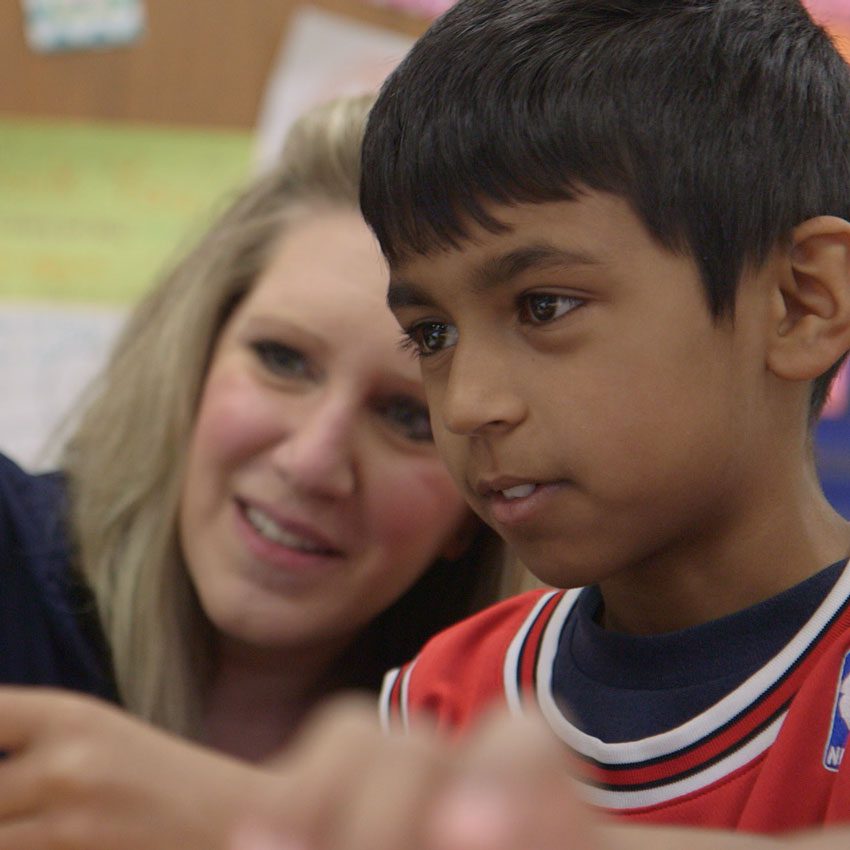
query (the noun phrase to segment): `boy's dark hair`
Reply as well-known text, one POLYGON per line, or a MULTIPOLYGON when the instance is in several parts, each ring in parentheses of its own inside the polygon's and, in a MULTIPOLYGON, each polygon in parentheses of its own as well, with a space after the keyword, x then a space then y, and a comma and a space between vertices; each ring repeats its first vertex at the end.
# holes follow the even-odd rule
MULTIPOLYGON (((431 27, 385 84, 369 119, 363 150, 361 205, 388 259, 395 264, 410 255, 459 244, 471 219, 496 233, 504 228, 487 210, 487 205, 574 199, 585 189, 610 192, 626 199, 652 235, 666 248, 695 257, 714 318, 732 315, 738 281, 747 263, 757 267, 796 225, 809 218, 828 214, 850 219, 850 71, 828 38, 797 0, 461 0, 431 27)), ((839 363, 813 383, 811 410, 814 419, 824 402, 839 363)))

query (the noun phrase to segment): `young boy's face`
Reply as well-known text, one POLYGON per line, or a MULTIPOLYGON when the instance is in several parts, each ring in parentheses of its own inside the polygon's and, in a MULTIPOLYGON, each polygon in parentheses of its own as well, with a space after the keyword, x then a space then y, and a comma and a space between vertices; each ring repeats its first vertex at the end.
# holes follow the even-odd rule
POLYGON ((752 476, 769 467, 763 460, 774 448, 764 436, 771 431, 764 403, 764 290, 754 284, 741 287, 734 322, 712 320, 694 261, 660 248, 621 198, 590 192, 577 201, 519 205, 491 210, 510 230, 496 235, 475 226, 459 248, 416 256, 392 269, 389 299, 397 319, 418 347, 437 446, 473 508, 515 547, 519 556, 543 581, 564 587, 601 581, 628 568, 696 558, 728 540, 728 531, 756 510, 752 476))

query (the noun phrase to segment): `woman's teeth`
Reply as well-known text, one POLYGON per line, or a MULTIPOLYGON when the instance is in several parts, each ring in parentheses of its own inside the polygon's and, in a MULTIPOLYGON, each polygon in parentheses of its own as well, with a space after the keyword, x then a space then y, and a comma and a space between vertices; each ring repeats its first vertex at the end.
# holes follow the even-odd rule
POLYGON ((245 514, 250 523, 259 534, 273 542, 291 548, 312 553, 325 553, 327 550, 311 541, 289 531, 283 528, 265 513, 254 507, 246 507, 245 514))
POLYGON ((522 498, 529 496, 536 488, 536 484, 521 484, 501 491, 504 498, 510 500, 522 498))

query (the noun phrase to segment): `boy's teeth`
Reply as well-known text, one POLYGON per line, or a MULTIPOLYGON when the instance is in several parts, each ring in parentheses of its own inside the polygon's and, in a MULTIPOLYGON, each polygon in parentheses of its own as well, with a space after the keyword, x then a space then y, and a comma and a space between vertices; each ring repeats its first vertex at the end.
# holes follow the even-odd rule
POLYGON ((245 512, 248 519, 256 531, 273 542, 292 548, 308 552, 322 552, 326 550, 318 546, 313 542, 305 539, 283 528, 265 513, 253 507, 247 507, 245 512))
POLYGON ((503 490, 502 493, 503 497, 510 500, 527 497, 535 490, 536 486, 535 484, 522 484, 503 490))

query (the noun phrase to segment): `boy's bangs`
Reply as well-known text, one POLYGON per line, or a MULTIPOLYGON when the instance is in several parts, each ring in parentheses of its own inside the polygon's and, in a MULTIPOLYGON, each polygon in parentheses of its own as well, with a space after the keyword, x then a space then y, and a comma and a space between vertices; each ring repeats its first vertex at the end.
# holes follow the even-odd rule
MULTIPOLYGON (((497 234, 506 228, 493 211, 494 206, 576 199, 587 187, 631 196, 620 144, 589 139, 588 134, 537 114, 540 105, 522 101, 522 85, 514 98, 511 86, 505 86, 498 96, 471 96, 468 107, 444 106, 433 100, 401 116, 388 109, 380 116, 381 130, 367 134, 364 149, 361 205, 365 218, 375 232, 389 263, 400 263, 405 257, 458 247, 469 235, 470 226, 475 224, 497 234)), ((568 123, 588 127, 581 120, 568 123)))
POLYGON ((462 244, 474 223, 499 233, 497 205, 574 199, 586 189, 613 193, 625 199, 659 245, 693 257, 705 286, 706 301, 714 317, 732 315, 740 273, 748 262, 757 267, 798 222, 817 214, 850 215, 850 183, 848 69, 825 35, 793 0, 559 0, 477 0, 456 5, 432 26, 388 79, 370 115, 364 142, 361 194, 362 209, 390 263, 462 244))
POLYGON ((706 75, 703 68, 683 84, 680 66, 666 71, 680 79, 668 102, 659 103, 651 95, 658 90, 658 64, 647 56, 643 38, 621 40, 616 31, 596 33, 595 41, 584 42, 569 31, 558 34, 557 15, 520 16, 517 8, 483 27, 467 27, 447 14, 420 41, 386 83, 369 120, 363 146, 361 207, 389 262, 397 263, 410 255, 457 247, 468 237, 472 223, 498 233, 505 227, 493 212, 493 206, 576 199, 585 189, 610 192, 625 198, 661 245, 678 251, 694 246, 682 205, 692 211, 700 205, 698 181, 686 175, 694 157, 694 127, 677 126, 681 103, 698 101, 706 75), (441 29, 453 33, 444 45, 435 37, 441 29))

